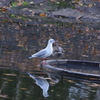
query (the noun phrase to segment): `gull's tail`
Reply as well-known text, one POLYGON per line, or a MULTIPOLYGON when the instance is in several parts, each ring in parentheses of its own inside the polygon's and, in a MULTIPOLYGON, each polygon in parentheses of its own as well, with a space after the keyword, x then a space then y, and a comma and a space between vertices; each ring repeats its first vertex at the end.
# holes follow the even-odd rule
POLYGON ((34 58, 37 56, 33 54, 32 56, 31 54, 31 58, 30 56, 29 59, 34 58))
POLYGON ((35 79, 35 76, 27 72, 28 75, 33 79, 35 79))
POLYGON ((34 57, 32 57, 32 56, 28 58, 30 59, 34 57))
POLYGON ((27 72, 27 73, 30 77, 31 74, 27 72))

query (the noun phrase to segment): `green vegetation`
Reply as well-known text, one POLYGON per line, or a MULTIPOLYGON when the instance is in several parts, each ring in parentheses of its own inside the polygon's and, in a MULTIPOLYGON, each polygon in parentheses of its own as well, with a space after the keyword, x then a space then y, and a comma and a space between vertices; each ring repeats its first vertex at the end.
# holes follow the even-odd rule
POLYGON ((70 4, 71 0, 66 0, 68 1, 64 0, 56 0, 56 2, 50 2, 53 4, 57 5, 58 7, 65 8, 69 6, 70 6, 70 4))
POLYGON ((23 2, 22 6, 23 4, 25 6, 29 4, 28 2, 23 2))
POLYGON ((15 18, 15 14, 10 14, 11 19, 12 18, 15 18))
POLYGON ((17 3, 18 2, 13 1, 12 3, 11 1, 11 6, 14 7, 16 7, 17 3))
POLYGON ((23 5, 24 6, 29 5, 29 3, 27 2, 23 2, 21 3, 13 1, 12 3, 11 1, 11 6, 14 7, 23 5))
POLYGON ((64 8, 69 5, 68 4, 66 1, 58 0, 59 1, 54 3, 57 5, 59 6, 57 7, 63 7, 64 8))

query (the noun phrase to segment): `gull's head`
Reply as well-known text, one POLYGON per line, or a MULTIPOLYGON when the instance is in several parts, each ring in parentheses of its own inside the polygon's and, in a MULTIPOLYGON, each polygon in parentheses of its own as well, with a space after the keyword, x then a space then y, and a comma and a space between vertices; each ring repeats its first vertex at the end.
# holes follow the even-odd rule
POLYGON ((45 97, 49 97, 48 92, 46 91, 47 92, 43 91, 43 96, 45 97))
POLYGON ((53 39, 49 39, 48 43, 52 43, 57 42, 53 39))

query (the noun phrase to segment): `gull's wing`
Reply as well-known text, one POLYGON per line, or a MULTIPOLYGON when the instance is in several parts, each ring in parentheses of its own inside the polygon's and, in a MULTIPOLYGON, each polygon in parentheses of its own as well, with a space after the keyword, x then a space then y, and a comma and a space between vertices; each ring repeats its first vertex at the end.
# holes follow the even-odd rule
POLYGON ((61 47, 59 47, 59 51, 64 53, 64 49, 61 47))
POLYGON ((33 56, 38 57, 42 57, 48 52, 44 49, 40 51, 32 55, 33 56))

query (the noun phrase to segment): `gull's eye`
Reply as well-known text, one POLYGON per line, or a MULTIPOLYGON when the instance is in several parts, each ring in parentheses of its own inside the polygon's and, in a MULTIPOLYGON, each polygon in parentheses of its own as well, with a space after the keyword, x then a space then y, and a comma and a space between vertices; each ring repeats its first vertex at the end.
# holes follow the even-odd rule
POLYGON ((50 39, 50 43, 54 43, 54 42, 53 38, 51 41, 50 39))

